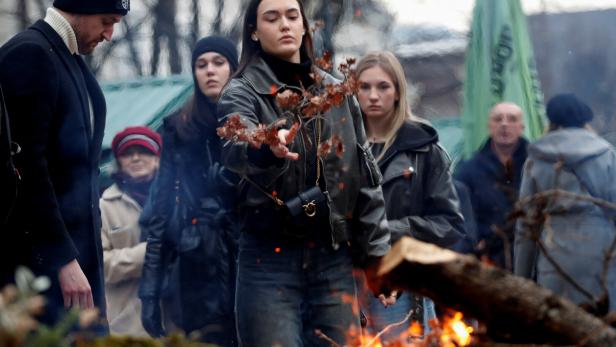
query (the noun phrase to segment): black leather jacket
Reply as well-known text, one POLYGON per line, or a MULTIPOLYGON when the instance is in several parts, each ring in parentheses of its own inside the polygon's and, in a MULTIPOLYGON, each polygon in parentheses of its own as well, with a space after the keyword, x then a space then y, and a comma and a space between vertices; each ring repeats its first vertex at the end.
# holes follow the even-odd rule
POLYGON ((450 161, 444 149, 437 144, 438 138, 435 130, 428 125, 414 122, 407 122, 401 127, 393 144, 379 161, 379 166, 383 175, 383 190, 386 202, 388 222, 392 235, 392 243, 404 236, 408 236, 443 247, 451 247, 465 235, 463 218, 460 212, 458 198, 453 185, 449 166, 450 161))
POLYGON ((141 299, 164 299, 183 312, 171 313, 172 321, 188 332, 196 327, 189 317, 199 317, 201 321, 227 321, 232 325, 235 244, 236 240, 232 226, 228 221, 229 211, 224 206, 220 191, 210 185, 206 184, 210 166, 219 158, 218 137, 212 136, 189 142, 181 141, 177 133, 176 123, 179 118, 179 113, 165 119, 163 131, 163 148, 158 174, 152 185, 150 196, 140 219, 142 234, 147 235, 147 246, 139 294, 141 299), (182 253, 182 247, 191 242, 190 235, 173 235, 172 230, 182 230, 190 223, 202 223, 207 224, 208 236, 216 239, 208 251, 203 253, 198 259, 189 259, 195 263, 204 265, 193 269, 181 268, 179 275, 176 270, 178 260, 187 262, 178 253, 182 253), (183 204, 187 201, 183 188, 188 188, 197 206, 191 206, 189 218, 177 218, 172 216, 177 195, 183 204), (186 307, 186 302, 197 302, 200 306, 186 307), (181 292, 181 304, 175 304, 179 298, 173 296, 181 292), (179 191, 179 196, 176 190, 177 185, 182 186, 179 191), (182 317, 177 319, 173 315, 182 317))
MULTIPOLYGON (((353 246, 358 255, 376 257, 384 255, 390 249, 390 234, 384 224, 385 214, 383 195, 380 185, 381 177, 373 157, 368 150, 361 114, 356 99, 348 96, 341 107, 332 107, 324 116, 322 142, 334 134, 341 137, 345 149, 340 157, 332 150, 322 161, 324 188, 329 194, 329 206, 331 211, 329 220, 332 246, 336 248, 341 243, 353 241, 353 246)), ((267 146, 262 146, 260 150, 249 148, 247 144, 231 144, 223 146, 222 159, 225 167, 243 177, 247 176, 268 192, 275 191, 283 201, 296 196, 309 187, 306 178, 311 167, 308 162, 306 144, 300 132, 290 146, 291 151, 300 153, 300 159, 296 161, 275 158, 267 146)), ((257 56, 241 75, 231 80, 221 94, 217 111, 221 123, 231 116, 240 115, 246 125, 256 127, 258 123, 269 124, 277 120, 283 113, 276 104, 274 91, 295 88, 281 83, 264 60, 257 56)), ((244 230, 253 231, 284 229, 282 219, 269 213, 275 203, 257 187, 245 182, 240 200, 244 230)), ((338 82, 331 76, 319 70, 324 78, 324 85, 338 82)), ((316 138, 313 126, 305 137, 316 138)))

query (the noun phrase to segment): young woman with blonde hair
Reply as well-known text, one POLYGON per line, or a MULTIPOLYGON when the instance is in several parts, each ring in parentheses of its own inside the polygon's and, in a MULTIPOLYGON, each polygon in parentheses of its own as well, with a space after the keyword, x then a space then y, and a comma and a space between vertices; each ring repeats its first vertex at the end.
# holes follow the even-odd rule
MULTIPOLYGON (((424 121, 412 115, 406 97, 407 86, 403 68, 397 58, 391 52, 376 52, 365 55, 357 64, 356 73, 359 82, 358 97, 371 150, 377 161, 384 178, 382 184, 385 199, 388 222, 392 236, 392 245, 403 236, 408 236, 443 247, 453 246, 464 234, 463 219, 459 211, 458 199, 452 182, 449 157, 443 148, 439 145, 437 131, 424 121)), ((363 309, 367 315, 369 328, 376 332, 382 330, 386 325, 403 320, 410 310, 415 310, 411 318, 427 325, 428 319, 435 316, 432 302, 410 293, 403 293, 393 307, 385 309, 373 294, 363 295, 363 309)), ((384 343, 392 341, 403 333, 405 326, 391 330, 383 336, 384 343)))

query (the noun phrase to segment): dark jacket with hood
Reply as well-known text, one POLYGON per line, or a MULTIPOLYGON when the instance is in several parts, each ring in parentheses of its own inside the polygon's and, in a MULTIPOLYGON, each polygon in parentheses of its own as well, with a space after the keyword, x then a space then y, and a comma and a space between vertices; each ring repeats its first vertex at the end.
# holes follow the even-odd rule
MULTIPOLYGON (((332 246, 336 248, 339 244, 354 241, 354 247, 361 256, 383 256, 390 249, 390 232, 384 227, 385 211, 383 196, 380 184, 381 178, 372 155, 365 147, 367 143, 360 109, 354 97, 346 97, 340 107, 333 106, 324 116, 321 140, 325 141, 334 134, 339 135, 345 150, 340 154, 333 150, 322 158, 322 188, 329 193, 329 226, 332 246)), ((295 196, 315 184, 306 179, 313 170, 309 160, 316 156, 308 154, 309 147, 304 139, 308 138, 315 139, 315 127, 311 127, 303 134, 299 132, 289 149, 300 154, 298 161, 276 159, 266 145, 255 151, 245 143, 232 144, 223 147, 222 156, 224 165, 241 176, 248 177, 266 191, 276 191, 278 197, 284 201, 295 196), (275 160, 262 160, 269 157, 275 160)), ((222 93, 218 105, 219 120, 223 122, 230 116, 239 115, 244 123, 253 129, 258 124, 271 124, 284 114, 275 101, 275 92, 285 89, 291 89, 301 93, 299 89, 285 84, 278 80, 271 68, 260 56, 256 56, 240 76, 232 79, 222 93)), ((287 229, 280 215, 272 214, 275 203, 258 188, 245 182, 241 198, 240 197, 244 230, 261 233, 287 229)), ((339 82, 331 76, 319 70, 324 78, 323 85, 339 82)))
POLYGON ((472 158, 459 164, 454 177, 464 183, 469 190, 477 228, 479 241, 484 240, 486 244, 486 249, 482 250, 482 254, 487 255, 491 261, 504 268, 505 267, 504 242, 502 238, 491 229, 493 225, 501 229, 506 233, 510 247, 509 252, 513 254, 512 244, 513 240, 513 223, 507 221, 507 217, 517 200, 522 174, 522 169, 527 156, 527 148, 528 142, 522 137, 513 156, 511 164, 508 168, 502 164, 492 149, 492 139, 488 140, 480 150, 474 154, 472 158))
POLYGON ((438 138, 436 131, 428 125, 415 122, 406 122, 399 130, 395 140, 378 163, 383 176, 382 186, 386 204, 386 212, 392 235, 392 243, 404 236, 411 236, 419 240, 435 244, 442 247, 450 247, 464 236, 464 221, 459 211, 458 198, 452 182, 449 158, 444 149, 437 144, 438 138))
POLYGON ((103 94, 95 78, 80 56, 71 54, 63 40, 53 28, 43 20, 39 20, 28 29, 9 40, 0 50, 0 78, 10 119, 12 139, 21 146, 21 153, 15 157, 15 164, 22 178, 17 201, 7 227, 2 226, 2 245, 0 249, 0 261, 2 268, 2 282, 11 276, 16 264, 26 265, 37 273, 49 277, 52 287, 45 293, 48 305, 45 321, 51 324, 64 305, 58 278, 58 269, 76 258, 91 287, 95 306, 105 312, 101 234, 101 222, 99 206, 98 167, 105 121, 106 106, 103 94))

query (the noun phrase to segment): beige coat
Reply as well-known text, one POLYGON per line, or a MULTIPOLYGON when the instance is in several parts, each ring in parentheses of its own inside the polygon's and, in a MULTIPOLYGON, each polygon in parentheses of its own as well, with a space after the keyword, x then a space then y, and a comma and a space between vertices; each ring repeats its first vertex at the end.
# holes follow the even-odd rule
POLYGON ((115 183, 103 193, 100 203, 102 222, 102 240, 104 260, 105 287, 107 306, 107 315, 111 334, 141 336, 148 336, 141 323, 141 302, 138 296, 139 283, 143 266, 146 247, 146 242, 140 242, 141 231, 138 222, 142 208, 129 196, 121 191, 115 183))

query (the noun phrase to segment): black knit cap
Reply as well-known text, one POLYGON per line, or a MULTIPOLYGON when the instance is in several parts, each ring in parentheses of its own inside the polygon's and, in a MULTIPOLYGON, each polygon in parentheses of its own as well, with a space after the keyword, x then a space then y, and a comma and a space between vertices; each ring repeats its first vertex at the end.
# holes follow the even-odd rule
POLYGON ((551 123, 557 125, 564 127, 584 127, 584 125, 592 120, 594 116, 592 110, 587 104, 580 100, 573 94, 567 93, 569 94, 560 94, 551 98, 547 106, 547 116, 551 123))
POLYGON ((215 52, 224 56, 227 60, 230 66, 232 72, 236 70, 238 65, 238 57, 236 45, 226 38, 217 36, 209 36, 199 40, 194 47, 192 54, 192 68, 194 72, 196 60, 203 54, 209 52, 215 52))
POLYGON ((123 16, 127 14, 130 9, 130 0, 54 0, 53 7, 69 13, 82 14, 118 14, 123 16))

